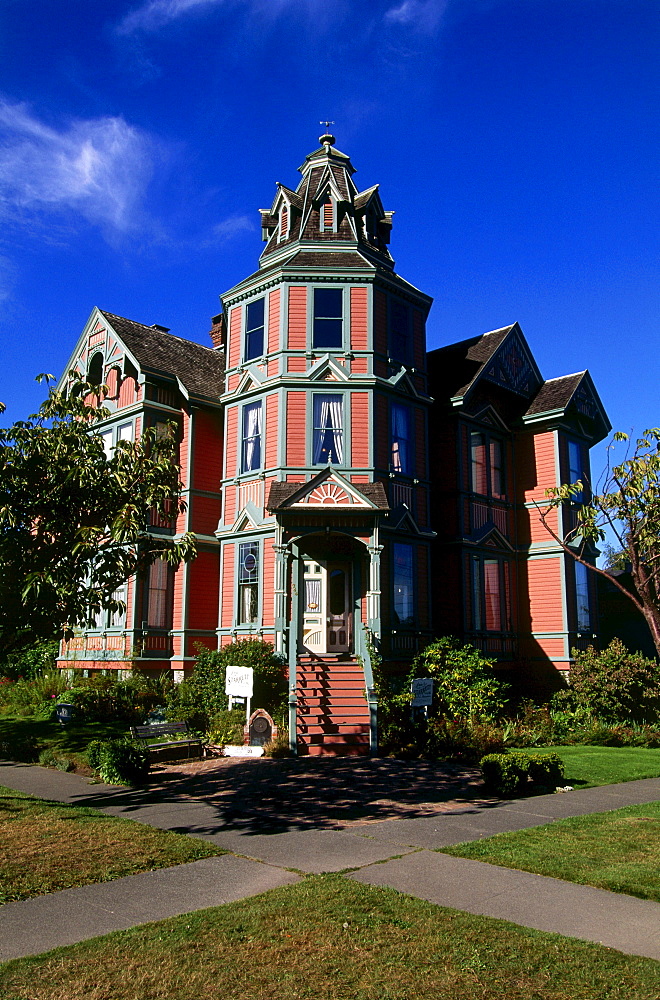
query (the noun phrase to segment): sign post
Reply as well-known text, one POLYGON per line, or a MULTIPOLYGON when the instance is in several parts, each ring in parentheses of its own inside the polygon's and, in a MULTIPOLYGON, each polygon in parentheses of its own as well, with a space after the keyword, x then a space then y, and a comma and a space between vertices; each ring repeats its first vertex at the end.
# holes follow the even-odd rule
POLYGON ((424 716, 428 718, 428 706, 432 705, 433 697, 433 678, 415 678, 411 684, 412 701, 411 702, 411 716, 414 721, 415 709, 422 708, 424 716))
POLYGON ((246 724, 249 720, 250 716, 250 708, 253 691, 253 668, 233 665, 228 665, 226 671, 225 692, 229 699, 229 711, 233 706, 233 699, 246 700, 247 705, 246 718, 246 724))

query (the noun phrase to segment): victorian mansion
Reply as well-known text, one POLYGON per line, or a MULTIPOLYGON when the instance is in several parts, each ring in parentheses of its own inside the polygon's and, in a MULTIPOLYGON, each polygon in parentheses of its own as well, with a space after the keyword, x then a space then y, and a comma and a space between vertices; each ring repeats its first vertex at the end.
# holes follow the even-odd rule
MULTIPOLYGON (((588 371, 544 380, 517 322, 426 353, 425 323, 433 300, 396 273, 389 249, 393 213, 384 209, 377 185, 358 191, 352 164, 327 133, 300 168, 301 179, 295 190, 279 184, 271 207, 260 211, 264 247, 257 270, 224 294, 206 347, 150 326, 94 308, 67 366, 108 385, 111 415, 100 428, 109 454, 119 439, 134 439, 143 427, 177 420, 186 509, 175 530, 195 532, 199 556, 175 571, 159 560, 144 579, 131 579, 120 595, 128 606, 125 615, 104 615, 94 628, 63 645, 59 665, 98 669, 172 671, 178 681, 193 669, 197 645, 213 648, 238 638, 263 637, 287 658, 290 689, 290 738, 300 754, 374 751, 378 715, 369 655, 374 641, 387 671, 407 671, 410 658, 433 638, 450 633, 476 645, 531 689, 570 665, 570 648, 595 629, 595 592, 586 569, 566 555, 540 523, 534 501, 543 501, 545 488, 588 474, 590 447, 605 436, 610 426, 588 371)), ((574 514, 568 507, 554 515, 564 522, 574 514)))

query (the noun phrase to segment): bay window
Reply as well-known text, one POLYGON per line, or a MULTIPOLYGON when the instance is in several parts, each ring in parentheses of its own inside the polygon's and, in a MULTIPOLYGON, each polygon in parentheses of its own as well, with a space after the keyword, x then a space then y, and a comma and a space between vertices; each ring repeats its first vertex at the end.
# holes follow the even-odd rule
POLYGON ((258 542, 239 543, 238 607, 238 614, 237 619, 239 624, 250 624, 256 622, 258 617, 258 588, 259 566, 259 546, 258 542))
POLYGON ((505 499, 504 454, 503 442, 499 438, 492 436, 488 433, 472 431, 470 435, 470 483, 472 492, 501 500, 505 499))
POLYGON ((313 299, 313 348, 341 348, 343 344, 343 290, 337 287, 333 288, 315 288, 313 299))
POLYGON ((405 543, 394 543, 392 547, 393 557, 393 619, 397 624, 409 626, 414 625, 414 575, 413 546, 405 543))
POLYGON ((244 473, 260 469, 261 464, 262 405, 260 401, 243 406, 241 470, 244 473))
POLYGON ((391 420, 391 458, 390 463, 392 471, 407 475, 412 474, 410 451, 410 409, 406 405, 398 403, 392 403, 390 412, 391 420))
POLYGON ((471 559, 470 602, 470 616, 469 629, 476 631, 508 632, 512 629, 510 606, 510 567, 507 559, 482 555, 473 555, 471 559))
POLYGON ((248 304, 246 310, 245 355, 245 360, 249 360, 263 356, 264 344, 264 298, 261 298, 248 304))
POLYGON ((343 396, 338 394, 315 394, 313 398, 313 464, 341 464, 343 460, 343 396))

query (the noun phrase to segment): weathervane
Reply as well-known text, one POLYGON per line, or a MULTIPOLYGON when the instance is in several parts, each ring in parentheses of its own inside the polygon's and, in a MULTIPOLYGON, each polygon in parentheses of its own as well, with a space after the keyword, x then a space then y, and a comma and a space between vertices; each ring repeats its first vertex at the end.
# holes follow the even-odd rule
POLYGON ((333 121, 327 121, 321 120, 318 124, 322 124, 326 127, 326 131, 327 131, 330 125, 334 125, 336 123, 333 121))

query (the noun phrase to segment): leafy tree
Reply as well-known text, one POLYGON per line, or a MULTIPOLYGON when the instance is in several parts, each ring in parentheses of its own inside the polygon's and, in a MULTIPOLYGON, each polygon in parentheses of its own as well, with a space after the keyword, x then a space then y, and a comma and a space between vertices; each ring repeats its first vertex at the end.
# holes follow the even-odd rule
POLYGON ((615 433, 607 451, 624 442, 627 450, 619 464, 608 464, 600 485, 591 493, 589 483, 580 481, 547 490, 548 503, 543 506, 537 504, 541 520, 547 530, 568 554, 591 570, 606 577, 628 597, 645 618, 660 658, 660 428, 651 428, 637 440, 633 448, 628 435, 622 432, 615 433), (593 546, 605 539, 606 529, 615 535, 618 550, 629 564, 635 591, 631 592, 617 579, 590 562, 588 557, 593 551, 593 546), (573 505, 577 511, 576 525, 561 538, 549 521, 549 512, 567 504, 573 505))
MULTIPOLYGON (((111 413, 101 402, 105 388, 75 381, 67 394, 52 389, 37 413, 0 432, 0 659, 39 640, 72 636, 72 626, 92 622, 102 610, 123 612, 124 604, 113 595, 133 573, 143 573, 151 562, 162 557, 174 566, 195 556, 194 536, 154 536, 145 531, 152 507, 171 525, 185 507, 181 499, 175 425, 171 424, 165 434, 146 428, 137 442, 119 441, 110 460, 106 456, 97 425, 111 413)), ((53 376, 38 376, 38 381, 51 381, 53 376)))

